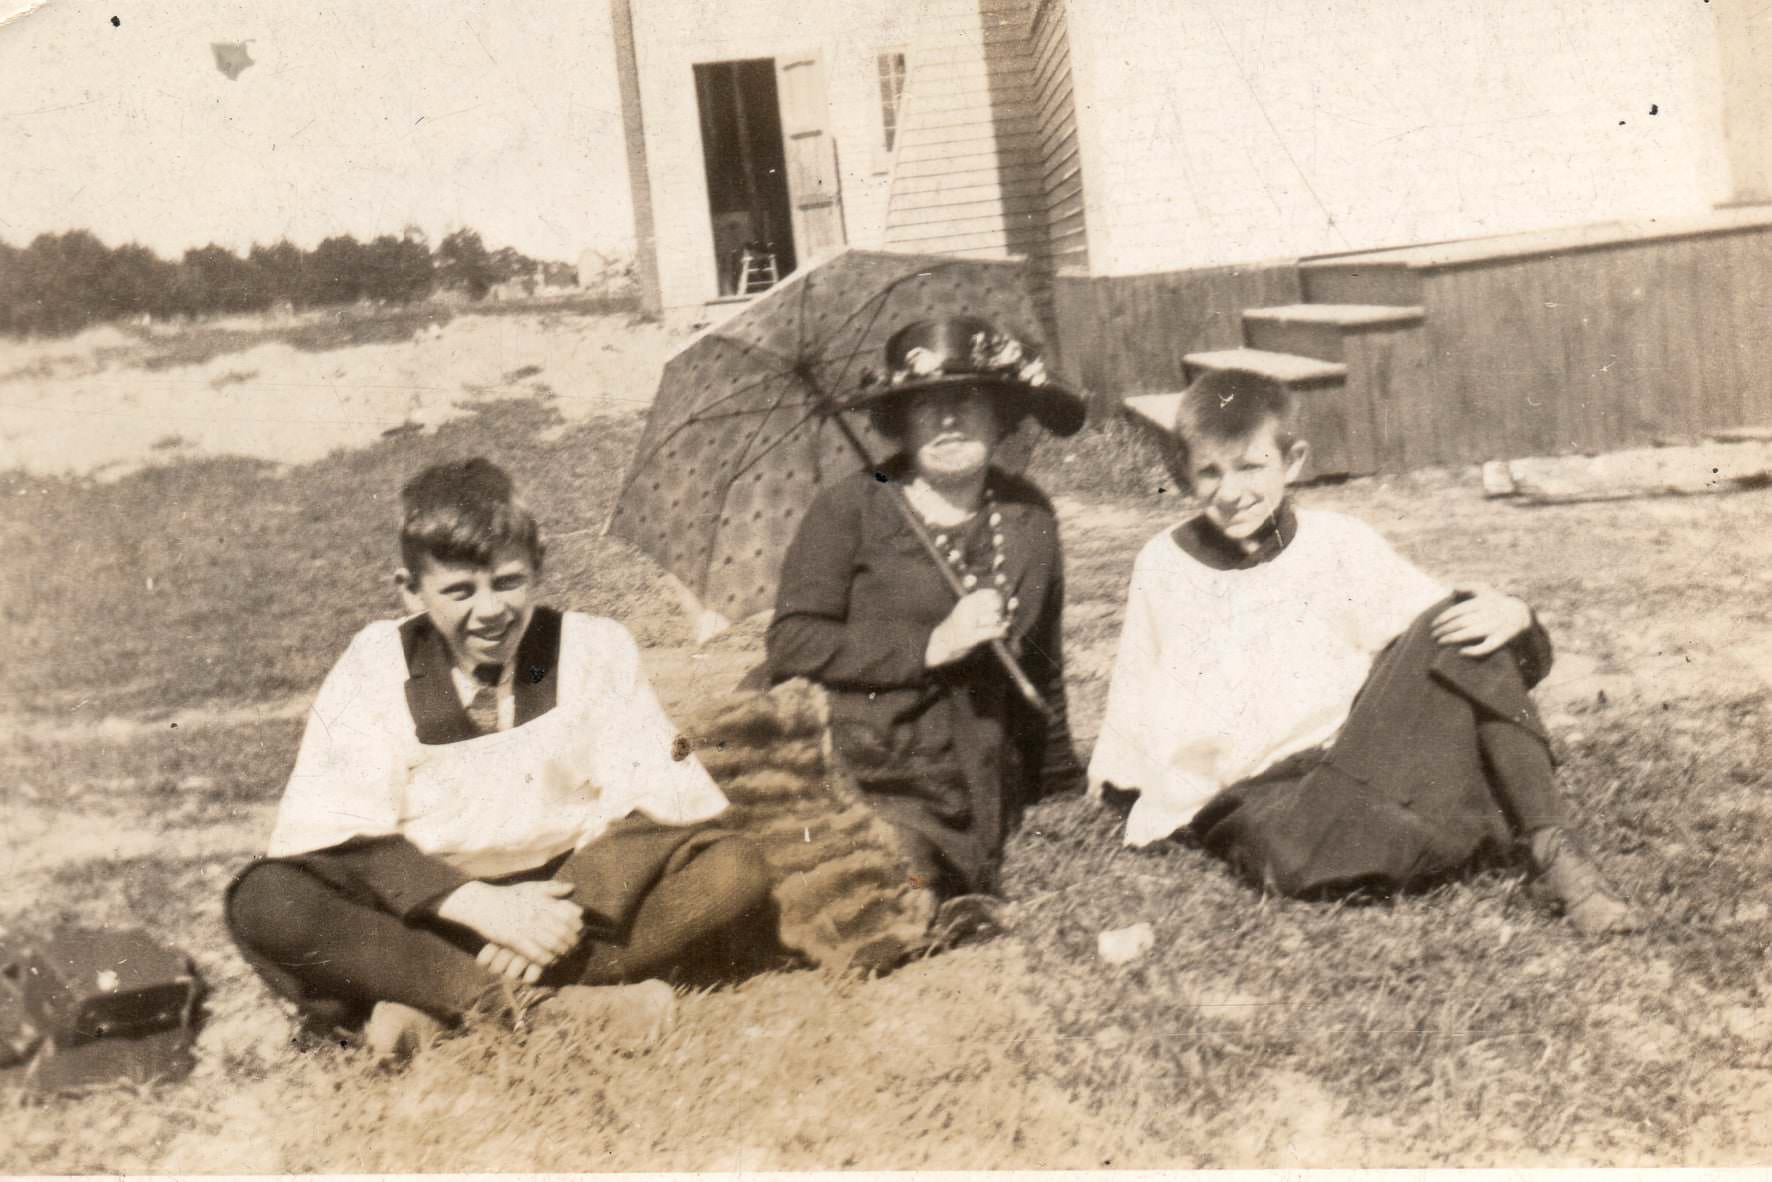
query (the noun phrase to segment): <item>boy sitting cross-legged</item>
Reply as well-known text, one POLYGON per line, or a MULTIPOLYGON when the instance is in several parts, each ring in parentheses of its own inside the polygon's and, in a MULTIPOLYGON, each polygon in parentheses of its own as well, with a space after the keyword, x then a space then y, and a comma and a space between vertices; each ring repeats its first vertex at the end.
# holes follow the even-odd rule
POLYGON ((1290 394, 1257 374, 1213 371, 1174 400, 1157 400, 1171 468, 1202 504, 1199 515, 1151 539, 1136 560, 1104 721, 1088 774, 1092 793, 1108 786, 1137 794, 1127 819, 1127 844, 1147 845, 1185 830, 1243 874, 1287 895, 1309 896, 1361 888, 1391 890, 1447 877, 1514 839, 1523 839, 1537 881, 1584 934, 1633 930, 1642 918, 1615 895, 1571 838, 1546 735, 1526 691, 1549 671, 1550 641, 1523 601, 1489 590, 1451 592, 1401 557, 1371 527, 1336 513, 1295 509, 1286 492, 1307 458, 1307 442, 1292 435, 1290 394))
POLYGON ((695 757, 673 758, 674 729, 656 702, 630 634, 615 621, 536 605, 543 550, 535 520, 496 465, 475 459, 427 468, 403 488, 402 565, 395 577, 411 616, 372 623, 358 633, 319 689, 265 858, 247 867, 229 887, 225 917, 248 962, 316 1025, 365 1024, 364 1039, 379 1056, 399 1057, 473 1011, 512 1020, 528 1010, 596 1020, 639 1042, 658 1032, 672 1017, 672 991, 654 976, 689 966, 718 934, 765 906, 769 869, 749 841, 705 824, 725 809, 726 800, 695 757))

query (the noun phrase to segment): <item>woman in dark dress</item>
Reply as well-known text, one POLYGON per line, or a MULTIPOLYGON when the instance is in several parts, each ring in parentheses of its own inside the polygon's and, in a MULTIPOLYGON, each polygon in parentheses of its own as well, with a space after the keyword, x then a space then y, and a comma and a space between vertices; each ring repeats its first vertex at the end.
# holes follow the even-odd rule
POLYGON ((1085 408, 1077 395, 1050 381, 1034 352, 981 319, 952 318, 914 323, 893 335, 886 348, 887 377, 860 394, 877 427, 900 451, 877 472, 862 472, 819 493, 786 556, 767 647, 771 680, 805 677, 829 689, 833 748, 842 767, 901 836, 914 878, 941 899, 996 891, 1003 844, 1030 801, 1083 784, 1067 726, 1061 647, 1063 580, 1056 520, 1051 505, 1033 483, 990 466, 996 446, 1028 415, 1058 436, 1081 427, 1085 408), (1044 712, 1028 703, 989 646, 1003 639, 1045 701, 1044 712), (959 598, 906 517, 908 503, 965 589, 959 598))

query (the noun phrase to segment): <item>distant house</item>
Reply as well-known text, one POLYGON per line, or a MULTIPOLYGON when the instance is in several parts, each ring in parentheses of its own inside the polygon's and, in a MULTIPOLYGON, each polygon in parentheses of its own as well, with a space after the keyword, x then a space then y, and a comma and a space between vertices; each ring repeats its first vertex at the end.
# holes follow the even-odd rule
MULTIPOLYGON (((613 0, 644 302, 663 310, 738 299, 842 246, 1027 259, 1051 276, 1058 342, 1066 366, 1103 394, 1170 388, 1204 365, 1275 366, 1302 389, 1331 388, 1345 448, 1329 448, 1326 465, 1351 472, 1498 454, 1606 446, 1727 419, 1772 418, 1772 399, 1739 388, 1757 359, 1735 356, 1738 379, 1692 374, 1719 386, 1711 409, 1670 411, 1667 397, 1582 391, 1610 409, 1487 421, 1475 369, 1509 358, 1444 357, 1447 346, 1518 348, 1521 333, 1568 337, 1568 315, 1539 316, 1485 337, 1458 301, 1564 294, 1593 320, 1643 320, 1620 302, 1645 282, 1682 306, 1729 299, 1744 316, 1760 286, 1758 244, 1772 233, 1772 169, 1772 11, 1740 0, 1603 0, 1544 6, 1483 0, 740 0, 613 0), (1579 293, 1566 288, 1569 258, 1600 251, 1614 264, 1579 293), (1729 241, 1728 260, 1677 245, 1729 241), (1478 292, 1478 272, 1515 294, 1478 292)), ((1583 344, 1602 358, 1641 336, 1583 344)), ((1541 379, 1560 388, 1589 379, 1559 371, 1541 379)))

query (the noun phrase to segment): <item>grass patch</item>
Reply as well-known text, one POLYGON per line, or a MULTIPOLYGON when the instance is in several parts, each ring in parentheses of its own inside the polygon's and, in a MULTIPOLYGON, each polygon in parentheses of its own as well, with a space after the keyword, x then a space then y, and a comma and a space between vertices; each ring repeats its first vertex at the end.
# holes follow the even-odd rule
POLYGON ((1038 434, 1026 472, 1049 496, 1094 495, 1145 502, 1167 497, 1173 502, 1181 499, 1155 447, 1142 430, 1117 413, 1103 418, 1093 417, 1076 436, 1061 438, 1038 434))
POLYGON ((525 399, 491 405, 428 434, 405 434, 283 474, 266 463, 210 458, 151 467, 111 483, 0 474, 0 493, 10 510, 0 534, 29 569, 29 595, 9 596, 0 609, 21 653, 0 706, 5 712, 153 713, 195 703, 268 701, 310 692, 354 632, 370 619, 400 614, 390 577, 397 564, 398 488, 427 462, 482 453, 514 471, 543 523, 551 592, 562 605, 622 616, 646 645, 685 640, 685 627, 650 565, 628 545, 600 536, 642 419, 600 419, 563 429, 557 412, 525 399))

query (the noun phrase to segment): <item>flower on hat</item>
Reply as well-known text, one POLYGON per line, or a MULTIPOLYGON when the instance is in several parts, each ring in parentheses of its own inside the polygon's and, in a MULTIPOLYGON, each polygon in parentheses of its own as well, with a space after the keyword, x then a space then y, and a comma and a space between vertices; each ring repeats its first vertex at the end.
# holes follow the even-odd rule
POLYGON ((892 385, 897 385, 914 378, 925 378, 939 373, 943 368, 944 363, 942 357, 934 351, 924 347, 911 347, 904 356, 902 367, 895 369, 891 378, 892 385))
POLYGON ((1030 387, 1038 388, 1045 385, 1050 378, 1043 359, 1037 356, 1030 356, 1020 365, 1016 373, 1017 380, 1030 387))
POLYGON ((1021 362, 1026 352, 1020 341, 1002 332, 987 334, 981 332, 973 335, 971 343, 972 361, 976 369, 983 371, 1003 371, 1012 369, 1021 362))

